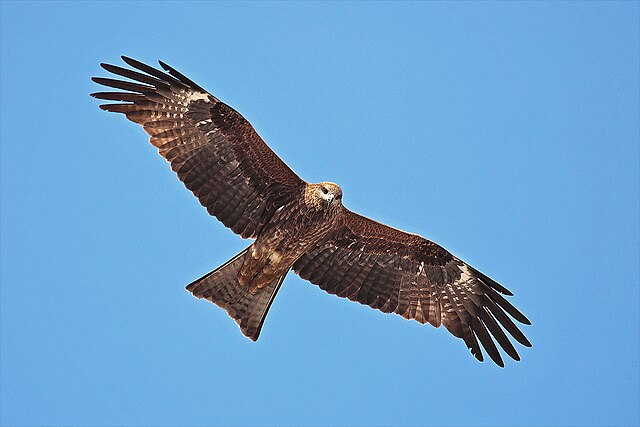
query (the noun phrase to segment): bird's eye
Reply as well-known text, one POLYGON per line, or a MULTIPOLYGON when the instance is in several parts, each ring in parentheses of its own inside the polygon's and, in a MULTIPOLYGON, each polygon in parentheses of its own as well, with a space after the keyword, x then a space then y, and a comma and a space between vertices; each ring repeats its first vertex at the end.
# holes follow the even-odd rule
POLYGON ((336 195, 336 199, 340 200, 342 197, 342 195, 338 195, 337 197, 336 195))
POLYGON ((328 191, 326 187, 321 187, 321 191, 325 194, 329 193, 328 192, 328 191))

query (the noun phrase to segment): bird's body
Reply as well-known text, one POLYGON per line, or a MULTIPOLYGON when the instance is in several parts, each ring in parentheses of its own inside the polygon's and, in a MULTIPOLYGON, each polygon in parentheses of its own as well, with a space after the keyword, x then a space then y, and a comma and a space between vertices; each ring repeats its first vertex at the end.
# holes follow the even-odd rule
POLYGON ((92 78, 97 83, 124 91, 93 93, 93 97, 117 102, 99 106, 105 110, 124 114, 132 121, 140 124, 179 178, 209 212, 241 237, 255 239, 254 243, 223 265, 187 286, 193 296, 206 299, 225 309, 247 337, 257 340, 269 308, 288 272, 292 269, 300 276, 328 292, 378 309, 438 327, 442 324, 455 336, 462 339, 477 359, 483 361, 481 345, 498 365, 504 365, 494 339, 512 359, 519 360, 519 356, 506 333, 524 346, 532 346, 513 320, 530 325, 529 320, 503 297, 513 295, 507 289, 430 240, 379 223, 351 211, 342 205, 342 189, 329 181, 311 185, 297 176, 266 144, 247 120, 232 108, 168 65, 160 62, 166 73, 130 58, 122 57, 134 70, 102 63, 104 69, 132 81, 101 78, 92 78))
POLYGON ((299 257, 328 238, 331 232, 339 228, 344 219, 344 210, 341 202, 342 192, 336 184, 331 183, 305 184, 302 196, 294 198, 289 204, 276 211, 271 219, 262 229, 260 234, 245 256, 238 278, 241 285, 250 285, 251 292, 255 292, 288 272, 299 257), (327 191, 326 198, 322 188, 327 191))

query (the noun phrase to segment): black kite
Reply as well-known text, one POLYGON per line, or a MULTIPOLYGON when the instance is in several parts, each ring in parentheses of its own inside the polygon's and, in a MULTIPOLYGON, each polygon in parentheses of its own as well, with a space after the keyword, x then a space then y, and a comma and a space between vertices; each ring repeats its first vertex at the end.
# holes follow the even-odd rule
POLYGON ((187 286, 194 296, 207 299, 226 310, 249 339, 257 340, 269 307, 290 269, 327 292, 436 327, 442 324, 455 336, 461 338, 477 359, 483 361, 480 343, 495 363, 505 366, 493 339, 515 360, 520 359, 505 331, 524 346, 532 346, 512 319, 528 325, 530 321, 503 297, 513 295, 510 291, 430 240, 382 224, 350 211, 342 205, 342 191, 338 185, 327 182, 310 184, 302 180, 268 147, 248 121, 232 108, 165 63, 159 62, 164 72, 127 57, 122 57, 125 63, 139 71, 101 63, 103 68, 130 81, 93 77, 95 83, 124 91, 92 93, 95 98, 119 102, 99 106, 104 110, 125 114, 128 119, 141 125, 179 178, 210 213, 243 238, 254 238, 255 242, 222 266, 187 286))

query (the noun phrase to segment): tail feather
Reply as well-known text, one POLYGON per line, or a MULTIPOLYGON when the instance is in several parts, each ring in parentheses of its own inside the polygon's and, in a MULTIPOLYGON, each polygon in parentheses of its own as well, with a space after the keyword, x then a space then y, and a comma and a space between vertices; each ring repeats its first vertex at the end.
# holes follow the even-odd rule
POLYGON ((283 281, 286 274, 275 280, 267 286, 254 293, 250 292, 250 285, 241 285, 238 280, 238 273, 244 261, 244 256, 249 248, 246 248, 222 266, 191 283, 185 288, 197 298, 204 298, 226 310, 239 326, 243 334, 255 342, 258 338, 268 311, 283 281))

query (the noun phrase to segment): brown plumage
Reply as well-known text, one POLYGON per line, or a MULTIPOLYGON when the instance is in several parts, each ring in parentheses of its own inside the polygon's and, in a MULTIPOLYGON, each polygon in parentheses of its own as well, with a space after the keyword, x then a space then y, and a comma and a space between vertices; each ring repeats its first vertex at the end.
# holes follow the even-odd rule
POLYGON ((504 365, 494 341, 514 360, 520 359, 507 334, 526 347, 531 345, 512 319, 528 325, 530 321, 501 295, 511 295, 507 289, 427 239, 389 227, 352 212, 342 205, 342 191, 338 185, 327 182, 309 184, 298 177, 265 143, 250 124, 241 115, 177 71, 160 61, 164 72, 127 57, 121 57, 134 70, 101 63, 103 69, 132 81, 92 78, 95 83, 125 91, 92 93, 95 98, 119 102, 99 106, 104 110, 121 113, 144 128, 153 144, 186 186, 210 213, 243 238, 255 238, 255 242, 222 266, 187 286, 194 296, 207 299, 225 309, 247 337, 256 341, 272 301, 290 269, 326 291, 372 307, 437 327, 443 324, 453 335, 462 339, 475 357, 482 362, 481 345, 496 364, 504 365))

